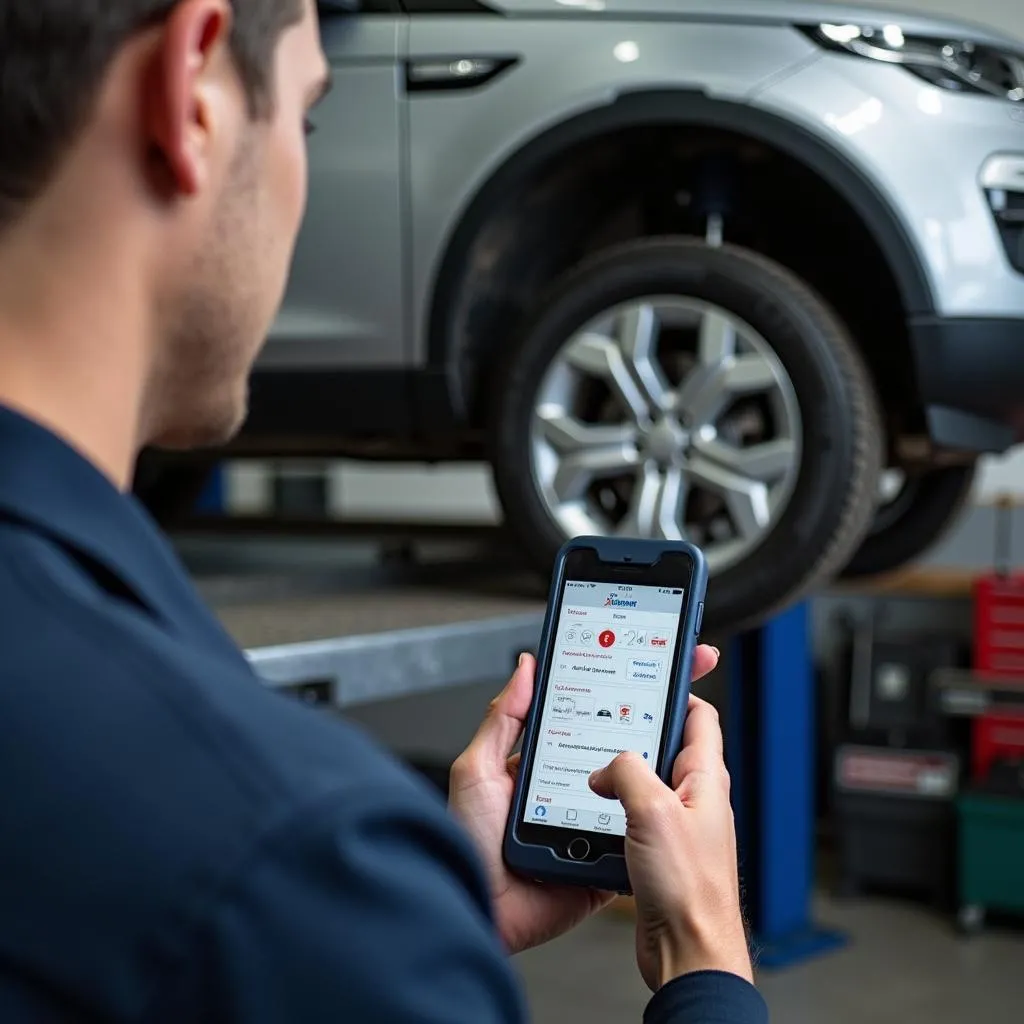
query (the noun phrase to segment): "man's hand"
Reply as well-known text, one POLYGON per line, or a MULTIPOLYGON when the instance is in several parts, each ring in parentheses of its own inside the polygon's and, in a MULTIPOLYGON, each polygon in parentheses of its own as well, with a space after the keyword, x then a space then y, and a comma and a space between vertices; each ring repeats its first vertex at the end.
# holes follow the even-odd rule
POLYGON ((699 970, 720 970, 752 980, 752 970, 740 907, 735 829, 730 800, 730 780, 724 764, 722 734, 714 707, 691 696, 682 752, 674 765, 673 790, 661 782, 645 760, 632 753, 621 754, 611 765, 591 776, 591 788, 603 797, 620 799, 626 810, 627 822, 625 850, 629 874, 637 905, 637 955, 641 973, 652 991, 679 976, 699 970))
MULTIPOLYGON (((544 943, 564 933, 607 904, 614 895, 584 888, 543 885, 514 875, 507 870, 502 857, 502 844, 520 758, 510 754, 520 738, 533 696, 535 660, 526 654, 505 690, 491 703, 488 714, 469 747, 453 764, 448 805, 471 835, 484 862, 489 877, 498 930, 510 952, 514 953, 544 943)), ((703 645, 697 648, 694 664, 695 680, 715 669, 719 655, 715 649, 703 645)))

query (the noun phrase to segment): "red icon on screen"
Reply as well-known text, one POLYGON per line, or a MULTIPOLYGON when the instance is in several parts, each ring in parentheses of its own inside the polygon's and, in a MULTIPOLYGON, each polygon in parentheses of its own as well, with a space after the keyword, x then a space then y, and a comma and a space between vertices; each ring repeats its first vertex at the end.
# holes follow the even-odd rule
POLYGON ((602 631, 597 639, 601 647, 608 648, 612 646, 615 642, 616 637, 614 632, 610 630, 602 631))

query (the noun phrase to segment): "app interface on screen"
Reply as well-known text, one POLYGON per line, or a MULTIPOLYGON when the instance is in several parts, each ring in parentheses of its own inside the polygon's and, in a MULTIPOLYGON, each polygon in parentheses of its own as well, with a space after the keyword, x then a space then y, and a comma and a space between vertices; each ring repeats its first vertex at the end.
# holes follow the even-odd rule
POLYGON ((523 821, 552 826, 625 835, 625 818, 621 804, 596 796, 588 786, 589 775, 625 750, 636 751, 654 765, 658 757, 665 706, 684 595, 683 589, 570 581, 566 582, 523 821))

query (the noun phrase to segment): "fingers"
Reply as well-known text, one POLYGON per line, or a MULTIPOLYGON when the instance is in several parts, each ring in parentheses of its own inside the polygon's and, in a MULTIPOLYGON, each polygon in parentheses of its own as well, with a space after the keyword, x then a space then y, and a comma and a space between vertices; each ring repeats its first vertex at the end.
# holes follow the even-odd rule
POLYGON ((682 751, 677 758, 673 767, 673 786, 678 789, 687 775, 696 772, 719 774, 724 772, 724 741, 717 710, 708 702, 691 695, 684 732, 684 742, 682 751))
POLYGON ((621 801, 627 813, 640 806, 653 797, 661 797, 667 789, 651 768, 648 762, 635 752, 624 752, 616 757, 608 766, 593 773, 588 780, 591 788, 598 796, 621 801))
POLYGON ((720 653, 717 648, 702 644, 695 649, 693 661, 692 680, 696 681, 707 675, 716 668, 720 659, 720 653))
MULTIPOLYGON (((508 770, 509 755, 521 736, 533 694, 536 663, 532 655, 524 654, 508 685, 490 705, 484 720, 470 744, 458 760, 459 770, 474 773, 482 771, 495 773, 508 770)), ((693 678, 698 679, 712 671, 718 665, 719 651, 708 645, 699 645, 695 651, 693 666, 693 678)))
POLYGON ((533 694, 535 661, 531 655, 525 653, 510 681, 502 692, 491 702, 484 720, 473 739, 460 759, 463 765, 467 764, 497 773, 505 770, 508 759, 522 732, 533 694))
POLYGON ((724 743, 718 710, 711 703, 691 694, 689 699, 687 718, 684 728, 683 746, 706 751, 717 757, 721 757, 724 750, 724 743))

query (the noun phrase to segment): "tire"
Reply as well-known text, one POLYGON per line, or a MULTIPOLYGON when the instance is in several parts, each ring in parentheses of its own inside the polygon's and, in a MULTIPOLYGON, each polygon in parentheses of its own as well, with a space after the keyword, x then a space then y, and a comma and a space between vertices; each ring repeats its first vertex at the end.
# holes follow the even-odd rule
POLYGON ((180 461, 164 458, 148 451, 139 459, 133 483, 133 492, 157 523, 164 529, 172 528, 184 522, 192 512, 204 489, 216 464, 216 460, 203 458, 195 461, 180 461))
POLYGON ((857 549, 873 518, 884 437, 874 388, 843 324, 816 294, 786 269, 754 253, 733 246, 710 247, 694 239, 660 239, 629 243, 601 252, 558 281, 499 363, 490 384, 490 437, 496 488, 508 522, 541 573, 550 573, 554 555, 570 533, 548 507, 533 450, 536 399, 569 338, 598 317, 626 302, 663 295, 722 312, 753 331, 788 375, 799 409, 799 455, 791 471, 794 483, 773 524, 743 558, 712 572, 704 619, 706 631, 723 631, 752 625, 832 577, 857 549))
POLYGON ((970 495, 976 469, 973 465, 942 467, 907 477, 902 489, 892 501, 879 509, 861 545, 841 574, 844 579, 852 580, 887 573, 915 560, 927 552, 944 536, 959 517, 970 495))

